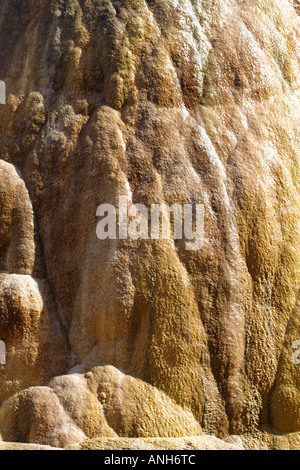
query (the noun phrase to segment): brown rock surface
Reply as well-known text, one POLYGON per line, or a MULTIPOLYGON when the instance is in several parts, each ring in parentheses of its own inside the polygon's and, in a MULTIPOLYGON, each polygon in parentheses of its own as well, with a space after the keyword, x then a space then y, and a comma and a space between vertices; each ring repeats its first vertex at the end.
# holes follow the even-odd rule
POLYGON ((298 2, 247 0, 2 0, 0 7, 0 77, 7 85, 7 104, 0 107, 0 338, 7 346, 7 365, 0 373, 0 429, 3 440, 54 446, 98 447, 121 438, 138 438, 138 446, 147 446, 147 438, 171 438, 195 439, 200 447, 210 433, 212 446, 231 445, 246 448, 299 448, 300 422, 300 366, 292 361, 294 343, 300 339, 299 289, 300 243, 299 227, 300 25, 298 2), (119 196, 127 196, 129 203, 199 203, 205 206, 205 245, 200 251, 186 251, 184 240, 98 240, 96 209, 101 203, 117 204, 119 196))

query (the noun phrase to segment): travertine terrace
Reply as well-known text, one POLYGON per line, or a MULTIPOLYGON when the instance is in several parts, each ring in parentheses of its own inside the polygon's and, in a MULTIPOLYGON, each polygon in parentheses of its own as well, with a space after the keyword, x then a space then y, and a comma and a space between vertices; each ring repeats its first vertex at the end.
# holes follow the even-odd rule
POLYGON ((300 229, 299 163, 300 153, 300 3, 282 0, 4 0, 0 3, 0 78, 6 85, 7 103, 0 106, 0 338, 7 347, 7 365, 0 370, 0 448, 18 443, 65 448, 178 448, 300 449, 300 366, 293 362, 293 344, 300 339, 300 229), (99 240, 96 235, 96 208, 103 203, 115 204, 120 196, 128 196, 128 203, 205 204, 205 244, 202 250, 187 251, 183 240, 99 240))

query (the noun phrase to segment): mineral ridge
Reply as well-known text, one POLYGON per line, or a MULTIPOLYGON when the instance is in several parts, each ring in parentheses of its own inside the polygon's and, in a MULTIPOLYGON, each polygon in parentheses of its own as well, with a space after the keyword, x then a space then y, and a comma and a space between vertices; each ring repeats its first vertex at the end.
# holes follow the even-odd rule
POLYGON ((0 340, 6 344, 6 364, 0 371, 0 448, 40 448, 44 447, 92 449, 145 448, 182 448, 300 449, 300 370, 293 347, 300 338, 300 191, 300 16, 299 1, 271 0, 2 0, 0 4, 0 78, 6 87, 6 104, 0 104, 0 340), (203 204, 205 209, 205 243, 201 250, 187 251, 184 240, 98 240, 96 208, 102 203, 116 204, 120 196, 127 196, 129 203, 203 204))

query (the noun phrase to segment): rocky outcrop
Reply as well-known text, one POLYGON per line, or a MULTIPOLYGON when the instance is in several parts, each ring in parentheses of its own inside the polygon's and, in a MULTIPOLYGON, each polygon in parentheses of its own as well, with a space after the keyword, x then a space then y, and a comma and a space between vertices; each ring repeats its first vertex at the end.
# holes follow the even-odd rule
POLYGON ((298 2, 245 0, 50 0, 2 0, 0 7, 0 79, 6 83, 7 103, 0 106, 0 337, 7 345, 7 365, 0 373, 0 429, 4 441, 26 442, 63 448, 85 440, 101 443, 103 438, 184 438, 209 434, 227 441, 230 435, 245 448, 299 447, 300 419, 299 365, 292 360, 294 342, 299 340, 299 177, 300 71, 298 2), (202 250, 186 251, 185 240, 98 240, 96 207, 107 202, 116 206, 120 196, 126 196, 129 204, 203 204, 205 213, 205 242, 202 250))

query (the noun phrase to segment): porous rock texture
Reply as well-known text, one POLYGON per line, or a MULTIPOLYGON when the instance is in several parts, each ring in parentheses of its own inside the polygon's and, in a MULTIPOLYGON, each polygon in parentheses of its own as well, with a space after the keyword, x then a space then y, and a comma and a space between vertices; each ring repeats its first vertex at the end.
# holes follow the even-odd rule
POLYGON ((190 449, 206 441, 217 448, 232 446, 246 448, 300 448, 300 366, 292 361, 294 341, 300 340, 299 241, 300 32, 299 3, 286 0, 59 0, 2 0, 0 6, 0 79, 6 83, 8 104, 0 106, 0 339, 6 342, 7 364, 0 372, 0 427, 2 440, 66 448, 122 448, 125 438, 137 438, 139 448, 157 448, 151 439, 165 438, 164 447, 177 448, 175 438, 193 439, 190 449), (186 251, 185 240, 98 240, 96 209, 102 203, 118 204, 119 196, 127 196, 128 203, 205 204, 205 242, 202 250, 186 251))

